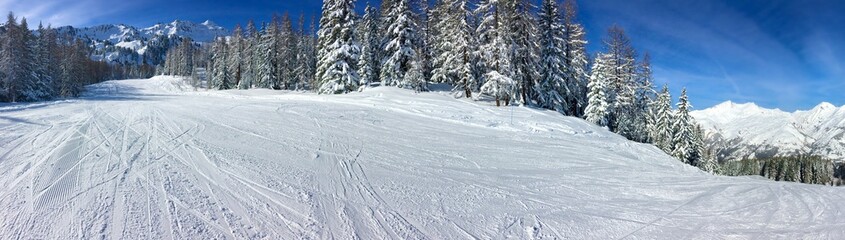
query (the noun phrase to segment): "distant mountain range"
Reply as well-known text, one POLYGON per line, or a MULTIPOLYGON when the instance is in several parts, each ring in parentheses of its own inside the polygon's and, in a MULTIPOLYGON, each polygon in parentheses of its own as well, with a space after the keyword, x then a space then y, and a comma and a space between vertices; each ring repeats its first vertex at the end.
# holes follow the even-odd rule
POLYGON ((694 111, 690 114, 701 124, 707 133, 707 141, 710 146, 720 150, 716 153, 721 161, 749 158, 764 158, 776 156, 813 155, 825 157, 841 162, 845 159, 845 107, 837 107, 829 103, 822 103, 810 110, 806 111, 787 112, 777 109, 768 109, 760 107, 752 103, 739 104, 731 102, 726 102, 711 108, 699 111, 694 111))
POLYGON ((114 63, 133 64, 145 63, 155 65, 163 62, 166 51, 187 36, 195 42, 202 43, 213 41, 215 37, 228 35, 229 31, 209 21, 198 23, 177 20, 170 23, 162 23, 146 28, 139 28, 123 24, 109 24, 90 27, 78 28, 68 26, 56 28, 61 33, 65 33, 84 40, 90 44, 93 50, 92 57, 97 60, 102 60, 114 63))

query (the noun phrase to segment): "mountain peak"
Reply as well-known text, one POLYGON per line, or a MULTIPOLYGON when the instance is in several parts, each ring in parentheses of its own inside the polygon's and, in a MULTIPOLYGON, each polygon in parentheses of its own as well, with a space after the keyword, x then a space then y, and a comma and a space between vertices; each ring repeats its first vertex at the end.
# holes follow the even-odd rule
POLYGON ((812 109, 814 110, 825 110, 834 109, 837 107, 832 104, 828 102, 823 102, 812 109))
POLYGON ((763 109, 760 107, 753 102, 741 103, 737 103, 729 100, 729 101, 724 102, 710 108, 710 109, 731 110, 729 109, 744 110, 752 110, 763 109))

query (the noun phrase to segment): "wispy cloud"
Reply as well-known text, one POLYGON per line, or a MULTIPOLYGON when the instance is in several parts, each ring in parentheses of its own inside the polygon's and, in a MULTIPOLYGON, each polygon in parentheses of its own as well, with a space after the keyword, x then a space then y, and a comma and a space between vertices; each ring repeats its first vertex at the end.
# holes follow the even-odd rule
POLYGON ((0 0, 0 8, 9 11, 14 12, 17 17, 26 17, 28 21, 34 27, 39 22, 56 26, 72 25, 79 26, 86 26, 92 24, 93 20, 103 17, 112 15, 130 10, 132 6, 137 4, 137 1, 118 1, 96 0, 44 0, 32 1, 10 0, 0 0))

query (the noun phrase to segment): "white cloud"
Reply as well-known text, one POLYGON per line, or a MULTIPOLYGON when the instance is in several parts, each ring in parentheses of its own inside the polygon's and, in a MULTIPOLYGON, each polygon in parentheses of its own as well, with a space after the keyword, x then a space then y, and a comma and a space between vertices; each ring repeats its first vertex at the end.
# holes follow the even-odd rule
POLYGON ((13 12, 19 18, 26 17, 31 27, 35 27, 40 21, 46 25, 61 26, 67 25, 80 26, 86 26, 92 24, 93 20, 123 11, 132 5, 134 1, 115 1, 93 0, 38 0, 34 1, 18 0, 0 0, 0 9, 13 12))

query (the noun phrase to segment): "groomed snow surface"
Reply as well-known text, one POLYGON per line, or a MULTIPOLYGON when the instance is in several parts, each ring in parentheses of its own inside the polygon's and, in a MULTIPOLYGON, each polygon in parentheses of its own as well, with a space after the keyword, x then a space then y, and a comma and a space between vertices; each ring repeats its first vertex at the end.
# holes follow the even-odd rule
POLYGON ((714 177, 678 162, 651 146, 633 143, 578 119, 551 112, 521 107, 493 107, 491 103, 457 99, 444 92, 420 93, 393 88, 378 88, 346 95, 321 95, 263 90, 235 91, 195 91, 174 78, 158 77, 154 79, 113 81, 90 86, 87 97, 56 102, 0 105, 0 237, 13 239, 96 238, 121 239, 301 239, 499 239, 503 238, 546 239, 697 239, 728 238, 841 239, 845 237, 845 192, 843 188, 775 182, 753 177, 714 177))

